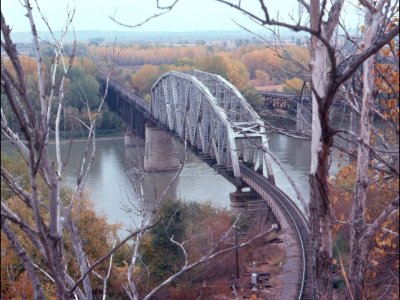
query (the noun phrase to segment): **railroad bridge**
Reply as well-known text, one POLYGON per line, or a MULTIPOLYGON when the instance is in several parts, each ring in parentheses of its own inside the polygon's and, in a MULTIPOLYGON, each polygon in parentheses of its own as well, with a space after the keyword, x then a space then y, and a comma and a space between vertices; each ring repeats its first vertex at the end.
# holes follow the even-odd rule
MULTIPOLYGON (((140 136, 146 138, 146 152, 149 158, 156 151, 157 143, 149 138, 155 126, 164 128, 173 135, 187 142, 199 156, 240 189, 245 186, 249 187, 265 200, 274 213, 284 233, 287 252, 287 259, 283 267, 284 272, 283 281, 284 286, 281 299, 311 299, 310 280, 310 235, 307 219, 290 198, 276 186, 272 168, 268 156, 263 148, 268 146, 268 140, 265 131, 264 123, 235 87, 220 76, 199 71, 181 72, 170 71, 160 76, 151 89, 151 105, 115 81, 109 80, 107 103, 112 110, 117 111, 132 129, 140 136)), ((104 88, 106 84, 105 77, 98 76, 104 88)), ((147 164, 151 166, 150 158, 147 164)))
POLYGON ((275 110, 277 109, 286 111, 290 115, 296 115, 296 129, 299 131, 306 131, 310 126, 312 117, 311 113, 312 109, 312 101, 310 96, 304 95, 303 96, 304 84, 300 94, 301 95, 289 94, 285 93, 267 92, 263 92, 261 93, 264 99, 264 103, 265 107, 271 110, 275 110))
MULTIPOLYGON (((265 91, 261 93, 264 100, 264 106, 269 110, 282 110, 287 112, 287 114, 295 118, 296 122, 296 131, 307 131, 311 130, 312 110, 312 105, 311 92, 305 92, 310 88, 306 88, 306 83, 304 83, 302 88, 300 94, 294 94, 271 92, 265 91)), ((350 130, 353 131, 356 124, 354 124, 355 118, 352 118, 351 108, 339 93, 336 97, 332 104, 332 109, 340 109, 335 113, 339 116, 343 117, 344 115, 348 116, 350 130)), ((395 97, 391 95, 383 93, 378 93, 377 101, 374 105, 377 110, 383 113, 386 109, 381 104, 382 100, 386 100, 395 97)))

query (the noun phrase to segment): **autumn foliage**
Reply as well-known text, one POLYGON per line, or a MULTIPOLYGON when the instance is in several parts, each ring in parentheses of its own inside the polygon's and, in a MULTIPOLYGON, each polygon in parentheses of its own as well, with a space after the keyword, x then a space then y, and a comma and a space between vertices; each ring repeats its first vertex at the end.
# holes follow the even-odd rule
MULTIPOLYGON (((106 216, 102 215, 95 211, 93 203, 85 195, 81 200, 79 208, 73 210, 77 213, 74 217, 77 221, 77 225, 88 260, 92 263, 108 252, 111 248, 113 240, 117 238, 118 225, 112 225, 106 222, 106 216)), ((1 237, 2 252, 1 259, 1 294, 3 299, 33 299, 33 292, 31 284, 24 267, 18 256, 13 250, 9 241, 2 232, 1 237)), ((46 263, 33 244, 29 237, 24 234, 17 226, 11 225, 15 231, 28 254, 33 260, 39 270, 40 277, 43 284, 46 299, 55 299, 55 294, 54 285, 49 277, 45 273, 47 269, 46 263)), ((27 224, 34 226, 33 216, 30 211, 22 201, 16 196, 10 195, 2 191, 2 197, 9 207, 14 210, 17 214, 24 218, 27 224)), ((23 185, 28 184, 28 174, 22 162, 18 162, 13 158, 2 153, 2 165, 19 177, 23 185)), ((79 267, 75 258, 70 241, 66 235, 64 244, 65 250, 65 262, 72 276, 80 277, 79 267)), ((48 203, 43 181, 39 181, 38 186, 41 191, 41 200, 43 204, 42 212, 45 220, 49 217, 45 208, 48 203)), ((101 293, 102 289, 102 282, 93 275, 93 288, 101 293)), ((105 274, 107 270, 107 263, 106 261, 97 268, 97 272, 105 274)), ((70 197, 71 191, 64 189, 61 196, 64 202, 70 197)))
MULTIPOLYGON (((396 274, 399 267, 399 215, 397 214, 385 221, 380 231, 371 240, 372 247, 369 253, 369 264, 366 278, 367 288, 366 295, 370 295, 368 299, 377 299, 379 295, 388 287, 381 283, 386 278, 391 278, 393 274, 396 274)), ((340 258, 346 266, 348 262, 348 243, 350 236, 349 224, 351 223, 350 214, 353 191, 353 187, 355 182, 355 165, 351 164, 342 168, 336 176, 336 178, 330 181, 330 190, 332 207, 336 220, 333 227, 333 239, 337 241, 334 251, 337 255, 334 261, 340 269, 340 258)), ((378 172, 370 171, 369 176, 372 183, 368 188, 368 196, 366 206, 366 220, 370 225, 382 211, 398 194, 399 179, 385 179, 383 175, 378 172)), ((397 285, 393 281, 393 286, 388 289, 388 293, 386 299, 397 299, 398 293, 397 285)))
MULTIPOLYGON (((152 46, 133 45, 133 46, 124 47, 119 56, 119 63, 121 66, 140 65, 150 64, 154 65, 169 64, 174 64, 178 59, 187 58, 197 59, 206 56, 207 52, 207 48, 203 46, 190 46, 174 47, 152 46)), ((109 49, 106 47, 89 46, 89 51, 93 54, 99 57, 104 57, 108 55, 109 49)))
MULTIPOLYGON (((149 94, 151 86, 160 75, 168 71, 185 71, 196 69, 222 76, 242 91, 248 88, 252 79, 254 84, 262 86, 274 85, 287 83, 286 88, 293 92, 298 92, 301 88, 303 75, 305 71, 292 63, 293 59, 300 65, 307 65, 309 58, 309 53, 308 49, 293 45, 287 45, 284 50, 271 49, 254 45, 245 45, 238 48, 229 50, 216 47, 194 46, 169 46, 171 47, 152 45, 132 45, 123 48, 118 61, 120 66, 119 75, 119 80, 135 90, 139 95, 149 100, 149 94)), ((104 46, 98 47, 91 45, 90 52, 99 58, 106 57, 110 50, 104 46)))
MULTIPOLYGON (((231 225, 232 219, 228 211, 214 208, 210 204, 186 203, 182 201, 177 201, 167 200, 160 209, 159 213, 162 217, 161 222, 143 237, 141 249, 141 259, 143 263, 139 265, 136 275, 142 293, 145 293, 179 270, 184 262, 184 258, 182 250, 170 240, 171 236, 177 242, 189 241, 184 244, 188 255, 188 260, 191 262, 198 260, 214 247, 220 238, 231 225)), ((185 286, 194 284, 193 280, 209 269, 209 264, 204 264, 178 278, 177 282, 159 292, 154 299, 187 299, 192 299, 191 296, 196 295, 188 292, 185 286), (190 295, 190 298, 184 298, 190 295)), ((216 270, 209 274, 214 274, 216 270)))

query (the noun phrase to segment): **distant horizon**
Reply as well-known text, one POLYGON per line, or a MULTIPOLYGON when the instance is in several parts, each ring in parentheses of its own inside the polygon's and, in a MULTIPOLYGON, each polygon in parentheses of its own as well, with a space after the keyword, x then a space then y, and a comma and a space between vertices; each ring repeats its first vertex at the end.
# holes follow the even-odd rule
MULTIPOLYGON (((183 34, 187 33, 208 32, 225 32, 246 33, 246 31, 240 30, 200 30, 180 31, 175 31, 171 30, 165 31, 156 31, 158 30, 144 31, 137 32, 126 30, 74 30, 75 33, 76 32, 121 32, 135 34, 157 33, 176 33, 183 34)), ((31 31, 11 31, 14 33, 31 33, 31 31)), ((49 31, 43 30, 38 30, 37 33, 44 32, 49 33, 49 31)), ((53 30, 53 32, 61 32, 61 30, 53 30)), ((73 32, 74 31, 69 31, 69 32, 73 32)))
MULTIPOLYGON (((141 0, 121 0, 107 1, 97 0, 95 7, 92 1, 84 0, 58 0, 56 6, 53 0, 38 0, 41 10, 48 21, 53 31, 61 30, 65 24, 67 16, 67 8, 75 7, 76 11, 71 25, 75 30, 80 32, 95 31, 144 33, 159 32, 200 32, 243 31, 238 24, 253 31, 266 30, 262 26, 251 20, 238 11, 227 6, 212 0, 180 0, 173 10, 156 18, 151 17, 162 11, 156 9, 155 1, 141 0), (110 18, 114 18, 120 23, 134 26, 138 24, 143 24, 133 28, 125 27, 110 18)), ((8 25, 12 27, 16 33, 24 33, 30 31, 29 20, 25 17, 26 11, 18 1, 12 0, 2 0, 1 9, 8 25)), ((286 0, 283 6, 281 0, 269 0, 270 15, 276 15, 279 11, 279 19, 293 23, 290 17, 297 14, 298 4, 295 0, 286 0)), ((353 7, 348 6, 344 17, 348 28, 357 28, 357 18, 353 7)), ((38 13, 35 3, 32 3, 33 8, 32 12, 35 20, 37 30, 41 32, 47 31, 47 27, 38 13)), ((253 13, 263 15, 258 1, 246 1, 246 9, 253 13)), ((293 31, 293 35, 298 34, 293 31)))
MULTIPOLYGON (((266 32, 261 30, 257 31, 254 31, 255 35, 246 31, 238 29, 239 30, 201 30, 179 31, 146 31, 134 32, 126 30, 81 30, 69 31, 66 36, 69 39, 73 34, 78 39, 84 35, 94 37, 102 37, 101 35, 107 37, 120 35, 121 38, 132 37, 133 40, 139 38, 144 38, 147 36, 154 38, 168 39, 168 37, 191 38, 205 39, 208 37, 212 40, 217 37, 222 38, 221 35, 226 35, 228 39, 245 39, 254 38, 260 40, 259 36, 262 36, 267 39, 273 36, 270 32, 266 32)), ((292 38, 308 38, 309 34, 299 34, 288 29, 286 30, 281 30, 281 39, 292 38)), ((22 38, 26 39, 28 35, 32 35, 30 31, 12 31, 13 38, 22 38)), ((38 34, 43 36, 50 37, 51 33, 49 31, 39 30, 38 34)), ((52 31, 57 37, 63 31, 52 31)))
MULTIPOLYGON (((88 30, 84 29, 82 30, 73 30, 75 31, 70 30, 69 33, 76 32, 105 32, 109 33, 114 32, 119 32, 135 34, 159 33, 176 33, 180 34, 191 33, 217 32, 228 32, 244 34, 252 35, 252 34, 242 29, 236 29, 238 30, 230 29, 225 30, 223 29, 218 29, 214 30, 210 29, 204 30, 193 30, 183 31, 165 30, 167 31, 159 30, 140 31, 124 30, 108 30, 104 29, 100 30, 94 29, 96 30, 88 30)), ((296 32, 292 30, 283 28, 279 31, 284 31, 293 32, 294 36, 298 36, 300 32, 296 32)), ((13 33, 31 33, 31 31, 16 31, 12 30, 13 33)), ((38 30, 37 33, 51 33, 47 30, 38 30)), ((53 30, 53 32, 60 33, 62 30, 53 30)), ((254 31, 255 33, 259 33, 263 30, 254 31)), ((304 33, 304 35, 308 35, 308 33, 304 33)))

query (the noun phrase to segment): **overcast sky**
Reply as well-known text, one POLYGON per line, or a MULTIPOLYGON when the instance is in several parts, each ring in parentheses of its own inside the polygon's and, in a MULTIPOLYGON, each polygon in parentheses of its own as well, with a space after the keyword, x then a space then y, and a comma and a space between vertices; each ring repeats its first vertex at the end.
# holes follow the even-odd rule
MULTIPOLYGON (((73 24, 75 30, 93 30, 120 31, 133 30, 122 26, 118 25, 108 17, 113 14, 121 23, 136 24, 157 13, 156 0, 42 0, 38 0, 39 5, 51 24, 53 30, 61 30, 66 19, 66 11, 68 6, 77 8, 73 24)), ((238 26, 233 23, 232 19, 244 25, 249 26, 253 29, 260 28, 242 14, 227 6, 211 0, 181 0, 174 9, 167 14, 154 19, 135 30, 140 31, 178 31, 182 32, 189 31, 230 30, 239 30, 238 26)), ((24 17, 26 13, 19 0, 1 0, 1 9, 7 21, 13 28, 13 32, 28 31, 29 27, 28 19, 24 17)), ((267 0, 270 11, 270 15, 275 16, 279 10, 279 16, 288 19, 289 14, 297 16, 298 8, 295 0, 267 0)), ((243 0, 241 5, 260 15, 260 10, 258 0, 243 0)), ((47 30, 44 24, 36 14, 36 21, 38 30, 47 30)), ((355 17, 348 8, 347 16, 352 15, 346 21, 355 21, 355 17)), ((162 4, 172 3, 172 0, 160 0, 162 4)), ((31 2, 36 13, 35 1, 31 2)))

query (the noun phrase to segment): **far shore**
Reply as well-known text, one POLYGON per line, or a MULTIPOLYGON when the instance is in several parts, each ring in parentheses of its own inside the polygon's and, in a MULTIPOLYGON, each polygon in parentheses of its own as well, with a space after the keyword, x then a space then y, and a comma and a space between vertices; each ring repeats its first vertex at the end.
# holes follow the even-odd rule
MULTIPOLYGON (((120 135, 112 136, 108 136, 96 137, 96 141, 110 140, 119 139, 123 139, 124 137, 125 136, 121 133, 120 135)), ((87 140, 87 138, 79 137, 81 138, 73 138, 72 137, 72 142, 86 142, 87 140)), ((60 139, 60 143, 62 144, 69 143, 71 140, 71 139, 60 139)), ((6 139, 5 140, 1 140, 1 143, 11 143, 11 141, 6 139)), ((49 140, 48 144, 55 144, 55 142, 52 138, 52 140, 49 140)), ((25 143, 26 143, 26 141, 22 141, 25 143)))

